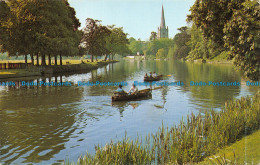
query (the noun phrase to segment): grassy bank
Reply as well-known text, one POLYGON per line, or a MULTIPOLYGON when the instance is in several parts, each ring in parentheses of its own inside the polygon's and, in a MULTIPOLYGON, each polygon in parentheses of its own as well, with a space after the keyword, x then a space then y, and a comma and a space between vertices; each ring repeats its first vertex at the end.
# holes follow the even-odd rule
MULTIPOLYGON (((100 62, 104 61, 102 60, 98 60, 97 62, 95 59, 92 63, 90 60, 83 59, 85 60, 80 60, 68 59, 64 59, 66 60, 62 60, 62 64, 64 65, 79 64, 86 63, 90 64, 100 62)), ((25 61, 23 60, 0 60, 0 63, 25 63, 25 61)), ((57 63, 57 65, 60 65, 60 61, 58 58, 57 63)), ((52 60, 51 63, 51 65, 54 65, 54 60, 52 60)), ((34 61, 34 65, 36 65, 37 64, 35 59, 34 61)), ((49 61, 47 60, 46 60, 46 61, 47 66, 49 61)), ((31 60, 28 60, 28 63, 31 63, 31 60)), ((40 59, 40 63, 41 65, 41 61, 40 59)))
POLYGON ((112 63, 119 62, 115 60, 111 61, 113 60, 109 61, 97 61, 84 63, 78 64, 61 65, 63 66, 60 65, 56 66, 46 66, 45 69, 51 69, 53 72, 54 73, 72 72, 77 71, 88 71, 100 68, 100 67, 110 64, 108 63, 112 63))
MULTIPOLYGON (((117 142, 112 142, 103 147, 97 146, 95 155, 86 154, 86 155, 78 159, 77 164, 150 164, 154 163, 159 164, 178 164, 197 163, 202 161, 207 157, 216 153, 217 150, 226 146, 259 129, 260 119, 260 94, 259 92, 252 98, 242 98, 238 100, 231 101, 226 103, 224 108, 219 113, 212 110, 203 114, 193 115, 195 114, 188 115, 186 121, 182 120, 178 126, 172 127, 166 127, 162 126, 154 135, 147 136, 145 142, 138 139, 134 141, 129 140, 127 137, 121 141, 117 142)), ((75 164, 67 161, 65 164, 75 164)))
MULTIPOLYGON (((89 71, 106 65, 110 63, 119 62, 115 60, 113 61, 101 61, 87 62, 86 60, 82 61, 80 60, 64 60, 65 64, 66 65, 61 65, 53 66, 55 65, 49 66, 44 66, 46 67, 40 66, 30 66, 26 69, 8 69, 0 70, 0 79, 11 78, 21 77, 40 76, 42 72, 43 73, 60 73, 64 72, 83 71, 89 71)), ((20 61, 18 60, 14 60, 11 62, 10 60, 9 63, 17 63, 20 61)))
POLYGON ((218 164, 216 165, 223 164, 259 164, 260 162, 260 147, 259 149, 260 143, 260 130, 259 130, 254 133, 245 137, 244 137, 240 140, 229 146, 226 146, 213 156, 208 157, 205 161, 199 163, 199 165, 218 164))
POLYGON ((39 76, 42 74, 39 72, 35 72, 29 71, 25 69, 7 69, 5 70, 0 70, 0 79, 12 78, 21 77, 39 76))
POLYGON ((222 52, 218 55, 214 57, 212 57, 208 59, 197 59, 195 60, 189 59, 186 61, 190 61, 200 63, 206 63, 221 64, 233 64, 233 61, 231 60, 229 60, 230 52, 228 51, 224 51, 222 52))

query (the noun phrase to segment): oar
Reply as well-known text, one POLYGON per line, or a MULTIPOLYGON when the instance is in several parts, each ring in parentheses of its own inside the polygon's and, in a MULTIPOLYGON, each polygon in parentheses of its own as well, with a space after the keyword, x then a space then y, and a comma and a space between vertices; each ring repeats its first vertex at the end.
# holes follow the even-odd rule
POLYGON ((162 75, 166 77, 171 77, 173 75, 162 75))
POLYGON ((160 89, 164 86, 159 86, 161 87, 156 87, 150 90, 155 90, 160 89))

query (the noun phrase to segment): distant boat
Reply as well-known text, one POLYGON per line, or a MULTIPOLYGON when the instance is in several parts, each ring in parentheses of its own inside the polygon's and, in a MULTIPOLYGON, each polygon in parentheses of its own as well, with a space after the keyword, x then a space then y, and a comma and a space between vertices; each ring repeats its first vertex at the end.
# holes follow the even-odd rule
POLYGON ((138 99, 143 98, 147 98, 152 96, 151 91, 151 89, 143 89, 145 90, 141 90, 134 94, 122 94, 116 93, 111 97, 112 101, 126 101, 138 99))
POLYGON ((155 77, 146 76, 144 77, 144 81, 158 81, 163 79, 163 75, 159 75, 155 77))

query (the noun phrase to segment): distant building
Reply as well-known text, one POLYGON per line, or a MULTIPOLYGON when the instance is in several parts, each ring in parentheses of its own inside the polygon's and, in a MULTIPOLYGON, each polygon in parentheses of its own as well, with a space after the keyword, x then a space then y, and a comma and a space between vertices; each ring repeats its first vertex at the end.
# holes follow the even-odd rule
POLYGON ((163 38, 168 38, 168 25, 166 28, 165 23, 164 10, 162 5, 161 23, 159 28, 158 26, 158 30, 157 37, 158 39, 163 38))

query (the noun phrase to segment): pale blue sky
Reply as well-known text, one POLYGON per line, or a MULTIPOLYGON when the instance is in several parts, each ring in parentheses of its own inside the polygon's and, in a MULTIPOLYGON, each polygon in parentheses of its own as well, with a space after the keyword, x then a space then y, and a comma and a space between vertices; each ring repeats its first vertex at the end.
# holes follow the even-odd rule
POLYGON ((169 28, 169 37, 172 38, 178 32, 177 28, 187 25, 186 20, 186 16, 189 12, 190 7, 192 6, 195 0, 69 0, 70 5, 75 8, 77 15, 81 22, 81 26, 85 26, 85 22, 86 18, 91 18, 101 20, 103 25, 110 25, 114 24, 118 27, 123 27, 124 31, 130 35, 128 37, 140 38, 142 40, 148 40, 152 31, 156 32, 160 24, 162 3, 163 4, 166 24, 169 28))

